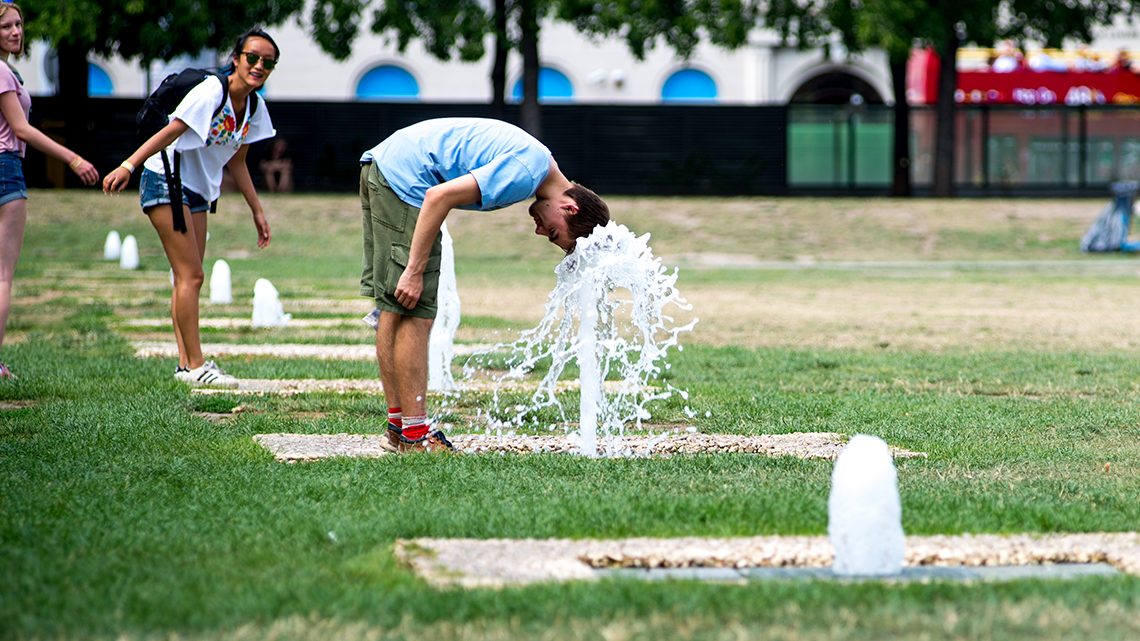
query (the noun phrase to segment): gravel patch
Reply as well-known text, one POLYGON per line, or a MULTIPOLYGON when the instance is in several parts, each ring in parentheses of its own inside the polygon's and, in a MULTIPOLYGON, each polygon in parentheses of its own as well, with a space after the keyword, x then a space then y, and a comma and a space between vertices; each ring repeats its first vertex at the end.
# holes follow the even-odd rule
POLYGON ((364 457, 373 458, 388 454, 386 434, 336 434, 332 435, 275 433, 254 435, 253 440, 272 452, 278 461, 293 463, 303 461, 313 461, 333 457, 364 457))
MULTIPOLYGON (((234 389, 207 388, 203 387, 193 388, 190 393, 201 395, 224 394, 272 395, 289 396, 296 394, 315 392, 333 392, 342 393, 350 391, 372 394, 382 393, 383 389, 380 379, 238 379, 239 387, 234 389)), ((457 382, 449 394, 464 392, 518 391, 535 391, 538 387, 539 381, 503 381, 499 382, 474 380, 457 382)), ((577 380, 559 381, 553 388, 557 392, 576 390, 581 386, 577 380)), ((619 391, 622 387, 622 381, 608 381, 603 384, 603 390, 610 394, 619 391)), ((646 390, 653 392, 656 388, 651 387, 646 390)), ((429 395, 436 394, 436 391, 429 391, 429 395)))
MULTIPOLYGON (((812 458, 835 459, 846 443, 846 437, 833 433, 800 433, 752 436, 696 433, 682 431, 655 436, 633 435, 615 443, 607 452, 614 455, 639 456, 668 456, 678 454, 717 453, 735 453, 765 455, 770 457, 791 456, 803 459, 812 458)), ((256 434, 254 440, 271 451, 277 460, 285 462, 310 461, 339 456, 378 456, 384 454, 378 443, 385 442, 381 435, 338 434, 332 435, 291 434, 256 434)), ((542 436, 515 435, 455 434, 448 437, 460 452, 468 454, 505 453, 521 454, 540 453, 572 454, 578 450, 574 434, 542 436)), ((926 457, 923 453, 891 448, 897 458, 926 457)), ((603 454, 607 453, 606 445, 600 438, 597 450, 603 454)))
MULTIPOLYGON (((332 327, 355 326, 365 327, 362 318, 322 318, 318 319, 290 319, 287 327, 332 327)), ((252 318, 214 317, 216 318, 199 318, 199 327, 205 327, 223 329, 238 328, 253 328, 252 318)), ((112 325, 124 327, 172 328, 172 320, 168 318, 128 318, 117 321, 112 325)))
MULTIPOLYGON (((370 361, 376 358, 375 348, 374 344, 338 345, 296 344, 227 344, 205 343, 201 346, 204 355, 208 358, 218 358, 242 356, 269 356, 281 358, 313 358, 329 360, 359 360, 370 361)), ((177 343, 161 341, 141 341, 132 343, 137 358, 177 358, 177 343)), ((456 344, 453 351, 456 356, 468 355, 490 347, 482 344, 456 344)))
MULTIPOLYGON (((532 540, 493 539, 489 540, 420 538, 395 542, 395 558, 412 567, 419 576, 435 587, 500 587, 550 581, 597 580, 599 568, 829 568, 832 564, 835 552, 826 536, 766 536, 719 539, 692 537, 672 539, 635 538, 615 540, 565 539, 532 540)), ((1107 563, 1121 572, 1140 576, 1140 533, 1126 533, 923 536, 907 536, 905 567, 967 567, 1026 566, 1071 563, 1107 563)))

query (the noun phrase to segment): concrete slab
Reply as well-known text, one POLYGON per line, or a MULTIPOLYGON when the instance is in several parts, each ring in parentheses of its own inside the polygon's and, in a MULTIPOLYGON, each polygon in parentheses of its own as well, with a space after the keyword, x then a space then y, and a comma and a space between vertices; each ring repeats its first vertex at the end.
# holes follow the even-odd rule
POLYGON ((856 577, 835 575, 831 568, 809 567, 695 568, 605 568, 593 570, 598 578, 638 579, 648 581, 687 580, 726 582, 788 580, 864 581, 915 582, 923 583, 944 581, 957 582, 999 582, 1019 580, 1063 580, 1095 576, 1114 576, 1122 574, 1108 563, 1088 563, 1084 564, 1058 564, 1015 566, 948 567, 932 566, 904 567, 900 575, 856 577))

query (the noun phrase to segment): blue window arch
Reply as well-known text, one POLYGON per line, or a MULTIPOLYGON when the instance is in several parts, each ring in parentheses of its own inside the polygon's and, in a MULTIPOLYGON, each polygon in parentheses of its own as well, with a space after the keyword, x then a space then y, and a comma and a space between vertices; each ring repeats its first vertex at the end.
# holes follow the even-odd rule
POLYGON ((717 97, 717 89, 715 81, 707 74, 695 69, 682 69, 671 75, 665 82, 661 91, 662 102, 715 102, 717 97))
MULTIPOLYGON (((567 76, 555 69, 542 66, 539 71, 538 86, 539 100, 551 102, 569 102, 573 100, 574 93, 573 86, 567 76)), ((517 102, 522 100, 522 79, 520 78, 514 85, 512 91, 512 99, 517 102)))
POLYGON ((382 65, 370 69, 359 81, 356 88, 356 97, 363 99, 374 99, 378 98, 412 100, 417 99, 419 95, 418 83, 410 73, 402 68, 392 65, 382 65))
POLYGON ((97 65, 90 63, 88 65, 88 96, 111 96, 113 93, 113 84, 107 72, 97 65))

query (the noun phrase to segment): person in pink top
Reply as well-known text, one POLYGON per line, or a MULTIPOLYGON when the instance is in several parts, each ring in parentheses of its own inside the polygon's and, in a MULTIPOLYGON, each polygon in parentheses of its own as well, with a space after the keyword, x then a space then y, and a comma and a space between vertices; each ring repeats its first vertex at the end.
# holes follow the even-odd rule
MULTIPOLYGON (((67 148, 55 142, 28 122, 31 100, 23 85, 22 79, 9 62, 10 56, 22 54, 24 45, 24 26, 22 10, 14 3, 2 3, 0 7, 0 57, 5 62, 0 67, 0 170, 0 349, 3 344, 4 333, 10 309, 12 285, 15 270, 22 247, 27 213, 27 192, 22 170, 22 162, 27 144, 48 155, 67 163, 86 185, 93 185, 99 180, 99 173, 92 164, 67 148)), ((0 362, 0 380, 17 378, 6 365, 0 362)))

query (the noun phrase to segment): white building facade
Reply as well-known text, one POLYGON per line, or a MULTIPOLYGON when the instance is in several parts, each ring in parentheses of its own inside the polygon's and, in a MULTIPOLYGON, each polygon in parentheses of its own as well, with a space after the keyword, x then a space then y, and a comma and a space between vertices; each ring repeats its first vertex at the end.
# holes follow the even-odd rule
MULTIPOLYGON (((647 104, 677 102, 735 105, 786 104, 803 83, 824 73, 850 73, 875 89, 878 95, 872 102, 893 101, 885 55, 875 51, 845 59, 839 52, 826 60, 820 51, 800 51, 780 45, 777 35, 758 29, 747 45, 733 51, 700 44, 689 61, 680 59, 665 45, 648 52, 645 61, 635 60, 621 40, 591 41, 563 22, 547 22, 540 35, 541 97, 544 101, 590 104, 647 104)), ((437 61, 414 40, 403 55, 383 38, 365 31, 357 38, 351 57, 339 62, 321 50, 300 26, 293 23, 269 29, 281 49, 281 63, 263 90, 269 100, 413 100, 426 102, 489 103, 491 55, 475 63, 437 61)), ((167 74, 189 66, 217 66, 213 53, 209 52, 201 56, 154 64, 145 71, 137 61, 91 57, 91 95, 141 99, 167 74)), ((35 42, 26 56, 13 61, 33 95, 52 95, 56 88, 50 47, 35 42)), ((512 52, 507 69, 508 101, 522 74, 521 56, 512 52)))

